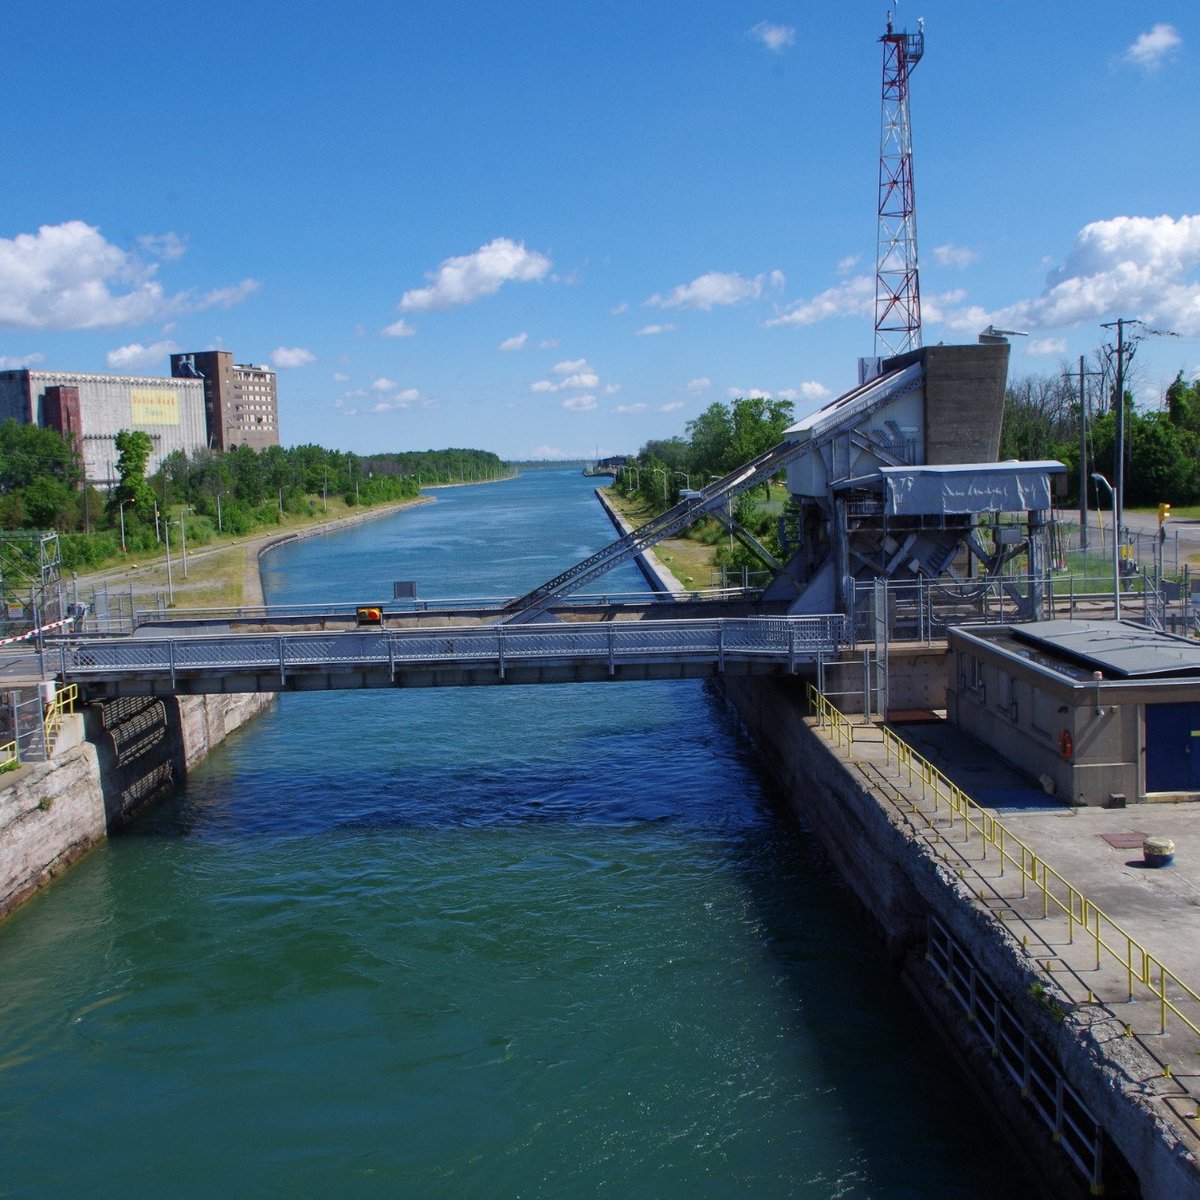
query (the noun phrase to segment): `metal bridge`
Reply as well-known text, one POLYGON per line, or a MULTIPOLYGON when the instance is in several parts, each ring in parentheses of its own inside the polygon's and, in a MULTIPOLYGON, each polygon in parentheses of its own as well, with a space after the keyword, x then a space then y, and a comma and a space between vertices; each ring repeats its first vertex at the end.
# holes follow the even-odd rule
POLYGON ((724 674, 789 674, 811 669, 822 657, 834 653, 846 635, 845 617, 836 616, 708 618, 682 620, 541 623, 529 626, 486 625, 427 628, 170 637, 67 640, 43 648, 44 667, 66 684, 76 683, 87 697, 403 687, 425 687, 692 678, 724 674))

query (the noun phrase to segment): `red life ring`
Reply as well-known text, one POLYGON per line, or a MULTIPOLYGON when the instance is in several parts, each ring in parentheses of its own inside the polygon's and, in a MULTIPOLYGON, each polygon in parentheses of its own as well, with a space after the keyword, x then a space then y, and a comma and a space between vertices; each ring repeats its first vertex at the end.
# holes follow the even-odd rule
POLYGON ((1068 729, 1064 728, 1060 733, 1058 741, 1060 751, 1064 760, 1069 761, 1073 758, 1073 742, 1072 737, 1068 729))

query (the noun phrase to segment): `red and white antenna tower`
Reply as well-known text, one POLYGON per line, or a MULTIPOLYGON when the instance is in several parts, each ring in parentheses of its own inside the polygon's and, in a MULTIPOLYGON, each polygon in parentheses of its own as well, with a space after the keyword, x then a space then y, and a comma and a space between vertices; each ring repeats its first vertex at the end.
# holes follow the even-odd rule
POLYGON ((918 22, 919 33, 894 32, 891 12, 887 14, 887 33, 880 39, 883 45, 882 124, 880 159, 875 314, 875 355, 886 357, 901 354, 921 346, 921 324, 911 134, 909 111, 909 76, 924 52, 923 19, 918 22))

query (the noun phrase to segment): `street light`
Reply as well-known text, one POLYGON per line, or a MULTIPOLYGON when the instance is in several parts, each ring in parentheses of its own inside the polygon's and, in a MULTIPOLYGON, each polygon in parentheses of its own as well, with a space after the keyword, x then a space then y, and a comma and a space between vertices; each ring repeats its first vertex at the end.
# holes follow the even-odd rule
POLYGON ((1118 532, 1117 525, 1118 519, 1116 490, 1103 474, 1092 472, 1091 477, 1094 483, 1102 484, 1107 490, 1110 496, 1113 511, 1112 552, 1113 588, 1115 620, 1121 620, 1120 603, 1118 543, 1118 532))

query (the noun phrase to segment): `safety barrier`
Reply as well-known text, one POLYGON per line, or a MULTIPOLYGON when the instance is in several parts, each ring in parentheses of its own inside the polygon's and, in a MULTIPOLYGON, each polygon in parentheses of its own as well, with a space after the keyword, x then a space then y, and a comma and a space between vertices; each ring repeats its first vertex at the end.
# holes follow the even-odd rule
POLYGON ((927 961, 948 992, 955 998, 998 1064, 1013 1080, 1076 1168, 1087 1178, 1092 1195, 1103 1193, 1103 1140, 1099 1124, 1079 1093, 1073 1088, 1049 1057, 1038 1047, 987 976, 974 963, 935 916, 928 918, 927 961))
POLYGON ((18 743, 14 740, 0 746, 0 773, 16 769, 20 764, 18 743))
POLYGON ((665 662, 711 664, 723 672, 731 661, 763 670, 795 669, 837 649, 843 637, 844 618, 835 615, 622 622, 557 623, 522 626, 473 626, 346 632, 181 637, 170 639, 87 640, 58 646, 58 666, 64 681, 118 680, 131 677, 166 677, 174 688, 180 675, 207 677, 241 673, 278 674, 282 686, 291 675, 319 670, 335 673, 351 686, 359 685, 347 676, 364 669, 386 667, 393 677, 401 670, 434 667, 494 668, 501 680, 516 665, 606 666, 610 676, 629 664, 665 662))
POLYGON ((853 759, 854 727, 847 717, 836 708, 814 684, 808 683, 807 690, 810 705, 817 717, 821 728, 828 733, 835 746, 846 749, 847 757, 853 759))
MULTIPOLYGON (((1200 1038, 1200 996, 1121 926, 1046 863, 1035 852, 889 728, 882 727, 885 762, 913 790, 919 787, 922 800, 932 801, 935 816, 945 811, 950 820, 950 832, 958 822, 968 844, 978 836, 985 861, 993 852, 997 857, 1001 877, 1014 867, 1019 874, 1022 899, 1040 899, 1043 918, 1056 911, 1068 921, 1068 941, 1073 945, 1078 931, 1094 948, 1095 969, 1100 969, 1106 954, 1124 971, 1128 1001, 1133 1000, 1139 988, 1150 994, 1158 1008, 1159 1033, 1165 1033, 1172 1017, 1200 1038)), ((852 738, 852 725, 810 685, 809 692, 824 703, 815 708, 823 727, 836 728, 835 744, 841 745, 846 729, 852 738)))
POLYGON ((52 757, 55 743, 62 727, 64 717, 74 712, 74 706, 78 699, 78 685, 72 684, 58 690, 54 699, 47 707, 44 719, 45 750, 47 759, 52 757))

